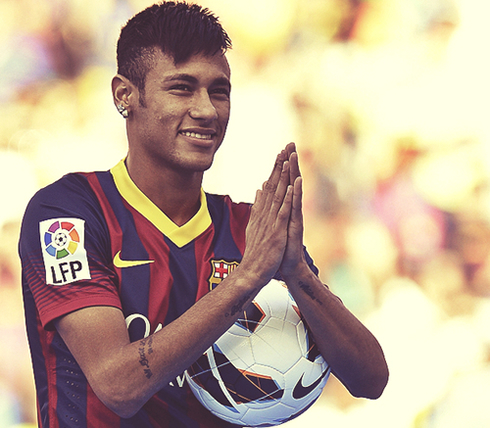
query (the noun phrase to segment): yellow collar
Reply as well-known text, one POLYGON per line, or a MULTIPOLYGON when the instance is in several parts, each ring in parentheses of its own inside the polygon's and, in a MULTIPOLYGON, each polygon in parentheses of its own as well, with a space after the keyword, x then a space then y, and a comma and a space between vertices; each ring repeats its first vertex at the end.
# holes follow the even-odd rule
POLYGON ((136 185, 129 176, 124 160, 121 160, 117 165, 110 170, 115 182, 116 187, 124 199, 135 209, 139 212, 151 222, 166 236, 175 244, 179 247, 183 247, 204 232, 211 224, 211 218, 208 209, 206 195, 201 188, 201 205, 199 210, 194 217, 182 226, 178 226, 153 203, 136 185))

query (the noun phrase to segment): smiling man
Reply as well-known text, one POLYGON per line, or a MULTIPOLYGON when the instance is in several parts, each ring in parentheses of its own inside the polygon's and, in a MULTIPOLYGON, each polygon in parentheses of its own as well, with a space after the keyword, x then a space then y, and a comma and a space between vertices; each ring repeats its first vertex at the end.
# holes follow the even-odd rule
POLYGON ((203 172, 211 166, 214 156, 224 137, 229 117, 230 107, 230 69, 222 52, 211 55, 198 54, 192 55, 185 63, 175 64, 172 56, 156 50, 153 54, 153 66, 146 75, 144 92, 138 91, 129 79, 120 74, 113 79, 113 90, 116 103, 128 112, 127 126, 129 145, 129 151, 126 164, 131 177, 143 193, 148 197, 179 226, 185 224, 195 213, 198 207, 196 196, 200 191, 203 172), (194 205, 188 213, 180 210, 190 202, 194 205))
POLYGON ((211 167, 215 153, 223 141, 230 113, 230 70, 225 55, 231 41, 213 14, 193 4, 166 2, 146 9, 131 19, 122 30, 118 44, 118 72, 112 82, 114 104, 126 121, 128 141, 128 156, 109 171, 69 174, 35 194, 26 211, 20 239, 26 319, 37 390, 39 427, 222 427, 230 425, 214 417, 197 402, 184 380, 183 372, 236 321, 243 309, 273 277, 285 280, 332 371, 353 395, 377 399, 386 385, 388 372, 382 350, 374 337, 319 280, 317 269, 303 247, 302 182, 295 145, 289 143, 277 157, 271 175, 258 192, 254 205, 233 203, 229 197, 205 193, 201 186, 204 171, 211 167), (217 279, 214 273, 217 266, 228 273, 217 279))

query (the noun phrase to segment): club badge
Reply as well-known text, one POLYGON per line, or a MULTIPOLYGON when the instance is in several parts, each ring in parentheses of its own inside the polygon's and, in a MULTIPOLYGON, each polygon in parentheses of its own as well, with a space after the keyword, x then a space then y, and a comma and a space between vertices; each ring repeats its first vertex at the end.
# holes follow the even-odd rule
POLYGON ((210 290, 214 289, 219 283, 235 270, 239 263, 236 261, 229 262, 224 260, 211 260, 212 272, 211 276, 209 279, 210 290))

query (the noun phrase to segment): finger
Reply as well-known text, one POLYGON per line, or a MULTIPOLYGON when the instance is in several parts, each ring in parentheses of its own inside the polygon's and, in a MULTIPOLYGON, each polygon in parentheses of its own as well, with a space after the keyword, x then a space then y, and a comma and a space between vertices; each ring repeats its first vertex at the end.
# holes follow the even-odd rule
MULTIPOLYGON (((260 219, 260 218, 264 217, 264 211, 266 210, 268 197, 268 193, 263 190, 259 189, 256 192, 255 200, 252 206, 252 209, 251 218, 256 218, 260 219)), ((265 182, 264 184, 263 188, 265 186, 265 182)))
POLYGON ((284 163, 287 159, 287 154, 285 150, 283 150, 277 155, 273 169, 269 178, 264 184, 263 189, 269 192, 274 192, 280 179, 284 163))
POLYGON ((292 207, 291 218, 291 222, 298 225, 302 225, 303 219, 302 208, 302 204, 303 188, 302 190, 303 183, 302 176, 296 178, 293 187, 292 207))
POLYGON ((256 194, 254 202, 252 206, 253 207, 258 207, 259 204, 262 199, 262 190, 258 189, 256 192, 256 194))
POLYGON ((287 228, 291 214, 293 195, 293 186, 289 185, 287 187, 286 193, 283 200, 277 215, 276 224, 276 228, 287 228))
POLYGON ((288 236, 287 259, 293 265, 297 264, 294 260, 298 261, 301 257, 303 246, 303 236, 304 230, 302 208, 302 179, 300 176, 295 182, 293 188, 292 204, 290 220, 288 226, 288 236))
POLYGON ((289 183, 289 162, 285 161, 282 165, 282 168, 279 179, 274 188, 269 180, 263 183, 262 190, 257 190, 253 208, 254 212, 258 212, 257 215, 265 218, 271 216, 275 217, 283 202, 289 183))
POLYGON ((293 185, 297 177, 301 176, 299 165, 298 155, 295 144, 296 143, 292 142, 287 145, 285 149, 287 153, 287 157, 290 162, 290 184, 293 185))
POLYGON ((296 146, 294 142, 288 143, 285 149, 287 153, 287 157, 288 159, 290 158, 292 153, 296 152, 296 146))
POLYGON ((293 185, 298 177, 301 177, 301 173, 299 167, 299 163, 298 154, 295 152, 293 152, 290 157, 289 159, 290 165, 290 184, 293 185))
POLYGON ((289 163, 287 160, 283 165, 283 169, 282 169, 280 178, 275 191, 272 202, 271 211, 271 215, 275 216, 283 203, 285 197, 288 189, 290 177, 289 167, 289 163))

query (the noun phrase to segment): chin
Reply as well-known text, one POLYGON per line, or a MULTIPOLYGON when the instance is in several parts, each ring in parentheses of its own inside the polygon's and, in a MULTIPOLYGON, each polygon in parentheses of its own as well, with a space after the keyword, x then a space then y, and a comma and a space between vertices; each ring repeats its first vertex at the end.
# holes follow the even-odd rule
POLYGON ((186 165, 183 166, 183 168, 189 171, 196 172, 204 172, 210 169, 213 163, 212 159, 211 161, 205 162, 190 162, 186 165))

